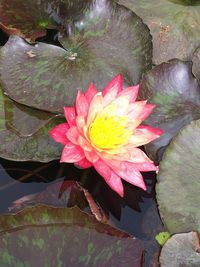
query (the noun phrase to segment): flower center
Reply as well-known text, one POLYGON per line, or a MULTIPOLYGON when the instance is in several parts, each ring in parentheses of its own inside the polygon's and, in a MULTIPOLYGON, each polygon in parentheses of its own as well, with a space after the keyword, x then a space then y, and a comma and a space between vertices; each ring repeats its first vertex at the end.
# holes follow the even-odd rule
POLYGON ((101 115, 97 115, 93 123, 91 123, 89 130, 89 135, 92 142, 96 147, 103 149, 110 149, 115 148, 118 146, 126 144, 132 134, 131 130, 126 128, 127 122, 127 117, 125 116, 114 116, 105 114, 99 114, 101 115))

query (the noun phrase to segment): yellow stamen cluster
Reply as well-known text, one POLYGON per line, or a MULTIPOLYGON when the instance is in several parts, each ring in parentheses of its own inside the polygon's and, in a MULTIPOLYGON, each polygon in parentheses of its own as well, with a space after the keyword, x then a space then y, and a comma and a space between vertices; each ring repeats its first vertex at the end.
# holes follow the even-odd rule
POLYGON ((91 124, 89 129, 89 133, 90 139, 95 146, 101 149, 112 149, 125 144, 127 143, 129 139, 132 134, 131 130, 126 128, 127 122, 127 116, 116 116, 103 113, 100 113, 91 124))

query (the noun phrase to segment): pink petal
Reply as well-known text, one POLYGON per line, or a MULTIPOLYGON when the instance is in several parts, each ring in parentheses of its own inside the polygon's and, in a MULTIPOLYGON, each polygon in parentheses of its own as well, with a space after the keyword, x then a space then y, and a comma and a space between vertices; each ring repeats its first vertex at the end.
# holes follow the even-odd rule
POLYGON ((140 120, 143 121, 147 119, 152 112, 153 110, 156 106, 157 105, 151 104, 146 104, 146 105, 143 110, 140 116, 139 117, 140 120))
POLYGON ((79 146, 75 145, 70 142, 66 144, 64 148, 62 153, 60 162, 73 163, 77 162, 83 159, 84 158, 85 158, 84 152, 83 151, 79 146))
POLYGON ((157 165, 156 167, 154 163, 145 162, 143 163, 131 163, 134 164, 135 168, 142 172, 154 171, 158 171, 159 169, 157 165))
POLYGON ((64 107, 64 113, 67 121, 70 127, 71 126, 76 125, 76 112, 74 107, 64 107))
POLYGON ((85 117, 86 117, 88 113, 89 105, 87 100, 84 94, 82 93, 84 92, 78 91, 78 93, 76 99, 76 109, 77 115, 81 115, 85 117))
POLYGON ((84 154, 85 152, 85 158, 86 156, 87 160, 94 164, 96 162, 99 160, 99 157, 94 150, 90 151, 86 151, 85 149, 84 154))
POLYGON ((139 83, 138 85, 130 87, 128 87, 120 92, 118 95, 119 96, 128 95, 130 100, 129 99, 130 103, 136 102, 134 101, 137 99, 139 88, 139 83))
POLYGON ((103 100, 102 93, 100 92, 96 94, 92 100, 89 107, 87 122, 87 125, 88 127, 95 118, 98 112, 100 112, 103 108, 103 100))
POLYGON ((87 98, 88 103, 90 103, 93 98, 98 92, 96 88, 93 83, 91 83, 86 93, 85 94, 86 100, 87 98))
POLYGON ((139 119, 139 117, 142 113, 147 102, 145 99, 144 101, 140 101, 134 102, 135 103, 129 105, 129 109, 128 114, 130 120, 137 119, 139 119))
POLYGON ((88 151, 92 151, 93 149, 91 145, 83 136, 79 135, 78 140, 79 145, 84 149, 82 150, 88 151))
POLYGON ((61 143, 61 144, 65 145, 68 141, 66 134, 67 130, 68 132, 69 126, 67 123, 62 123, 56 126, 52 129, 49 132, 50 136, 57 142, 61 143))
POLYGON ((114 90, 117 90, 118 94, 122 89, 123 82, 123 78, 121 74, 119 74, 110 81, 102 92, 103 96, 105 96, 105 95, 110 93, 114 90))
POLYGON ((80 115, 76 117, 76 124, 78 131, 82 134, 84 134, 84 127, 86 123, 85 121, 85 117, 81 115, 80 115))
POLYGON ((86 168, 89 168, 93 166, 94 165, 90 162, 85 158, 83 159, 82 160, 75 163, 75 165, 79 165, 77 166, 84 169, 86 168))
POLYGON ((111 167, 117 175, 118 175, 123 179, 129 183, 133 184, 134 185, 143 189, 144 190, 146 190, 146 186, 144 182, 143 178, 141 174, 135 166, 134 164, 125 162, 114 162, 114 160, 111 164, 111 167))
POLYGON ((113 190, 119 194, 122 198, 124 196, 124 192, 123 185, 121 179, 116 173, 112 171, 112 169, 101 160, 99 159, 94 165, 95 168, 100 175, 104 178, 106 182, 111 188, 113 190))
POLYGON ((120 151, 118 155, 114 155, 113 158, 122 161, 126 161, 134 163, 152 163, 154 162, 150 159, 148 157, 141 149, 134 147, 128 147, 128 144, 126 148, 121 154, 120 151))
POLYGON ((80 134, 76 126, 72 126, 67 132, 66 134, 68 139, 70 139, 68 140, 74 144, 78 145, 79 143, 78 144, 78 139, 80 134))
POLYGON ((139 126, 139 127, 135 129, 133 136, 129 139, 130 144, 135 147, 141 146, 146 144, 154 140, 155 139, 159 138, 163 133, 163 131, 159 129, 150 127, 151 126, 139 126))

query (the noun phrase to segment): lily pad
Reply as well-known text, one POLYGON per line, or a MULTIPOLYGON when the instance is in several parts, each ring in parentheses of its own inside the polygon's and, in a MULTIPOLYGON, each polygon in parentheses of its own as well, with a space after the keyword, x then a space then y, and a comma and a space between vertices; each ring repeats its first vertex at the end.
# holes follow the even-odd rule
POLYGON ((75 21, 68 26, 66 31, 60 33, 60 40, 65 48, 43 43, 29 44, 21 38, 13 35, 1 50, 0 55, 0 78, 2 81, 4 91, 13 99, 19 103, 53 112, 63 112, 63 106, 74 104, 74 99, 78 89, 86 90, 92 81, 98 89, 103 89, 112 78, 119 73, 123 74, 126 84, 132 85, 138 83, 143 73, 151 68, 152 58, 152 47, 151 36, 148 28, 139 17, 129 10, 116 4, 112 1, 102 1, 98 0, 93 2, 85 11, 80 18, 78 15, 74 18, 75 21))
POLYGON ((200 211, 199 207, 200 195, 200 182, 199 175, 200 169, 199 165, 200 155, 199 145, 200 139, 200 120, 197 120, 188 125, 181 130, 168 147, 164 155, 160 165, 160 170, 158 176, 158 182, 156 188, 157 198, 160 214, 167 228, 170 233, 177 233, 191 231, 191 230, 200 231, 200 211))
POLYGON ((13 101, 3 94, 1 87, 0 88, 0 157, 2 157, 10 160, 21 161, 31 160, 34 161, 47 162, 60 157, 62 146, 53 142, 48 133, 50 129, 59 123, 63 121, 63 117, 47 112, 41 111, 24 106, 13 101))
POLYGON ((195 239, 195 233, 193 232, 188 232, 190 233, 185 233, 177 234, 171 237, 165 244, 161 252, 160 258, 160 262, 162 267, 183 267, 181 266, 188 267, 199 267, 200 265, 200 254, 195 251, 196 240, 195 239))
POLYGON ((140 241, 126 233, 105 224, 99 223, 94 217, 80 211, 78 207, 70 208, 55 208, 48 206, 40 205, 36 207, 26 209, 15 215, 8 215, 0 216, 0 262, 2 266, 9 264, 12 266, 20 265, 18 266, 50 266, 54 267, 67 265, 72 266, 121 266, 130 267, 128 266, 138 267, 142 266, 143 247, 140 241))
POLYGON ((195 76, 198 80, 200 83, 200 47, 198 47, 195 52, 193 56, 192 62, 193 60, 193 65, 192 70, 195 76))
POLYGON ((13 28, 18 29, 17 34, 24 36, 33 40, 46 34, 46 28, 51 28, 56 26, 55 22, 53 19, 53 8, 52 10, 53 1, 45 0, 40 1, 24 0, 13 0, 9 1, 5 0, 0 0, 0 13, 1 15, 0 22, 7 27, 12 29, 13 28))
POLYGON ((171 140, 179 131, 183 127, 193 120, 200 118, 200 87, 192 72, 191 62, 185 62, 175 59, 157 66, 144 75, 141 84, 140 97, 143 99, 148 99, 150 103, 156 104, 156 108, 147 121, 149 125, 163 129, 164 133, 160 138, 149 144, 146 147, 147 154, 156 161, 160 161, 162 157, 164 150, 171 140))
POLYGON ((149 28, 153 37, 153 60, 155 64, 159 64, 162 62, 167 61, 174 58, 178 58, 184 60, 190 60, 195 49, 199 46, 200 40, 200 6, 199 1, 175 0, 170 1, 166 0, 153 0, 149 1, 143 0, 118 0, 119 3, 129 8, 142 18, 149 28))

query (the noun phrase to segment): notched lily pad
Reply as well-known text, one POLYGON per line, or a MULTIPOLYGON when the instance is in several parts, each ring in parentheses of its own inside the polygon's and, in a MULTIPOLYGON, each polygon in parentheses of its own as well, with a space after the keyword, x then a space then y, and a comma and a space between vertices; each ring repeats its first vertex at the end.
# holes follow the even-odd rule
POLYGON ((51 113, 37 110, 24 106, 13 101, 3 94, 3 92, 0 85, 0 157, 5 158, 11 160, 20 161, 24 161, 28 160, 46 162, 59 158, 62 149, 60 145, 53 142, 48 133, 50 129, 59 123, 64 121, 63 117, 51 113))
POLYGON ((53 19, 54 14, 53 7, 53 1, 45 0, 40 1, 24 0, 12 0, 8 1, 6 0, 0 0, 0 12, 1 16, 0 21, 3 25, 11 30, 11 32, 14 27, 16 29, 15 34, 17 34, 29 38, 33 40, 46 34, 46 28, 55 28, 56 23, 53 19))
POLYGON ((163 248, 161 252, 160 258, 160 262, 162 267, 182 267, 180 266, 189 267, 199 267, 200 265, 200 254, 195 251, 196 241, 196 237, 194 232, 188 232, 190 233, 185 233, 177 234, 171 237, 166 243, 163 248))
POLYGON ((143 247, 140 241, 126 233, 112 227, 106 224, 99 223, 94 217, 80 211, 77 207, 73 208, 55 208, 42 205, 32 208, 28 208, 15 215, 8 215, 0 216, 0 263, 6 264, 23 266, 25 263, 30 266, 50 266, 54 267, 67 265, 72 266, 121 266, 130 267, 128 266, 138 267, 142 266, 143 247))
POLYGON ((200 40, 200 5, 198 0, 170 0, 153 0, 149 1, 145 0, 118 0, 119 3, 127 7, 132 10, 143 19, 150 29, 151 33, 153 37, 153 60, 155 64, 159 64, 162 62, 167 61, 174 58, 178 58, 182 60, 191 60, 194 50, 199 46, 200 40))
POLYGON ((199 207, 200 197, 200 181, 199 177, 200 169, 200 152, 199 148, 200 138, 200 120, 197 120, 188 125, 181 130, 168 147, 161 162, 158 177, 158 182, 156 188, 157 198, 160 214, 167 228, 170 233, 177 233, 191 231, 191 230, 200 231, 200 211, 199 207))
POLYGON ((200 118, 200 87, 192 72, 191 62, 185 62, 178 60, 173 60, 166 63, 163 63, 157 66, 144 75, 141 84, 140 97, 144 99, 148 99, 150 103, 156 104, 156 108, 150 117, 147 121, 149 125, 163 129, 164 133, 160 138, 151 143, 146 146, 146 150, 149 156, 156 161, 160 161, 162 157, 164 150, 171 140, 179 131, 183 127, 193 120, 200 118))
POLYGON ((142 73, 151 68, 152 54, 152 45, 151 38, 148 27, 142 21, 142 20, 131 11, 114 3, 114 1, 98 1, 91 1, 91 5, 83 12, 75 16, 73 22, 64 28, 68 30, 60 32, 60 41, 65 49, 52 45, 41 43, 34 45, 29 44, 19 37, 11 37, 1 50, 0 55, 0 78, 3 84, 3 88, 10 97, 19 103, 54 112, 63 112, 63 106, 69 105, 73 105, 77 89, 86 90, 91 82, 94 82, 97 88, 103 89, 108 82, 118 73, 122 73, 127 84, 134 84, 139 83, 142 73))

